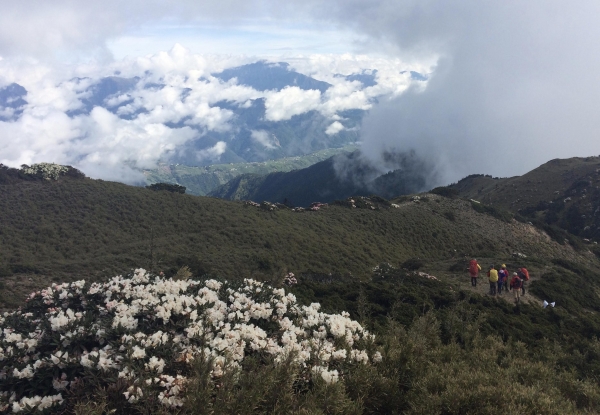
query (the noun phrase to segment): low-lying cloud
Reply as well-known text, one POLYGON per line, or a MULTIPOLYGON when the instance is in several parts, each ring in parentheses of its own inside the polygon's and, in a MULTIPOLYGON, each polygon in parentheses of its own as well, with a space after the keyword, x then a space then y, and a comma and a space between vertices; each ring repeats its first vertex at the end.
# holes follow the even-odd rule
POLYGON ((363 151, 378 164, 385 152, 415 150, 421 157, 428 157, 444 170, 442 182, 451 182, 472 173, 488 173, 497 176, 519 175, 551 159, 600 154, 598 135, 600 120, 595 113, 600 104, 600 56, 595 52, 600 31, 597 21, 600 11, 600 3, 589 0, 573 4, 552 0, 481 2, 476 0, 446 1, 408 1, 380 0, 372 2, 347 1, 328 2, 326 8, 317 12, 369 35, 372 40, 393 46, 400 55, 435 55, 440 58, 425 88, 414 88, 390 100, 382 99, 364 120, 362 133, 363 151))
MULTIPOLYGON (((132 119, 112 124, 127 131, 145 131, 146 126, 161 124, 172 131, 172 144, 190 140, 186 127, 200 135, 208 131, 227 131, 231 123, 231 111, 211 105, 224 99, 246 107, 254 100, 265 99, 269 120, 285 120, 304 111, 317 111, 330 119, 325 128, 331 132, 345 122, 338 113, 346 109, 370 110, 362 129, 363 152, 376 164, 384 165, 382 153, 415 151, 419 157, 427 157, 444 172, 442 182, 449 182, 474 172, 505 176, 521 174, 552 158, 597 155, 600 121, 595 112, 600 105, 600 56, 596 53, 600 2, 585 0, 573 4, 558 0, 482 2, 478 0, 441 1, 397 0, 266 1, 204 1, 178 0, 170 3, 136 0, 125 3, 109 0, 97 6, 90 2, 59 0, 50 3, 36 0, 6 3, 0 18, 0 88, 14 82, 27 87, 27 103, 18 121, 0 122, 0 162, 11 164, 40 161, 76 162, 86 158, 74 143, 83 143, 82 148, 99 137, 90 114, 68 117, 65 112, 81 109, 85 83, 103 76, 142 77, 145 83, 166 84, 161 93, 135 90, 113 98, 109 105, 122 105, 116 113, 132 119), (106 42, 162 19, 162 23, 209 22, 225 26, 255 19, 280 19, 281 23, 300 22, 305 27, 337 27, 360 34, 362 49, 382 54, 388 58, 317 55, 285 59, 293 69, 334 86, 321 94, 293 87, 267 92, 212 79, 209 74, 256 60, 248 57, 208 57, 190 54, 181 47, 153 55, 99 66, 82 64, 76 68, 44 66, 21 55, 46 56, 81 50, 100 57, 107 53, 106 42), (359 76, 349 80, 337 75, 375 74, 375 85, 361 84, 359 76), (411 79, 412 70, 428 76, 428 82, 411 79), (413 64, 400 64, 400 58, 413 64)), ((170 148, 164 143, 149 150, 145 160, 158 160, 170 148)), ((121 163, 137 166, 138 158, 122 151, 121 163)), ((14 111, 2 108, 2 117, 11 117, 14 111)))
MULTIPOLYGON (((202 141, 209 133, 234 137, 237 133, 235 108, 250 108, 255 101, 264 100, 264 120, 270 122, 290 120, 294 116, 314 111, 332 121, 322 127, 322 134, 334 135, 344 130, 344 119, 337 113, 350 109, 370 109, 376 98, 386 95, 397 95, 415 82, 402 73, 407 66, 396 60, 371 61, 360 57, 338 57, 346 62, 346 72, 371 70, 378 71, 375 84, 367 87, 357 81, 348 81, 344 72, 332 78, 321 63, 311 70, 311 61, 320 62, 318 57, 294 60, 293 64, 316 78, 321 73, 333 85, 322 94, 319 90, 289 86, 279 90, 260 91, 248 86, 239 84, 236 78, 224 81, 212 75, 225 69, 253 62, 256 58, 194 55, 178 44, 171 51, 145 57, 125 60, 106 65, 45 65, 38 62, 33 65, 16 59, 0 59, 0 95, 6 86, 15 83, 24 87, 26 94, 18 117, 8 102, 16 98, 8 96, 0 109, 4 118, 0 119, 0 163, 12 166, 42 162, 52 162, 73 165, 93 177, 137 183, 142 179, 139 170, 155 168, 159 161, 167 161, 171 156, 190 151, 188 144, 202 141)), ((195 148, 190 160, 203 163, 219 162, 221 156, 228 151, 228 144, 222 139, 209 138, 195 148)), ((264 130, 251 130, 250 137, 267 151, 281 147, 276 137, 264 130)), ((326 60, 331 66, 335 61, 335 57, 328 56, 326 60)))

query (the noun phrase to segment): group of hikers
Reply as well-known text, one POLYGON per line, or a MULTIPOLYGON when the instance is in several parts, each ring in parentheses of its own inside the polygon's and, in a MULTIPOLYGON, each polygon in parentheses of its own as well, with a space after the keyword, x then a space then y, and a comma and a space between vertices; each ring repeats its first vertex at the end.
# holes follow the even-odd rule
MULTIPOLYGON (((512 277, 509 282, 510 274, 505 265, 503 263, 498 271, 494 265, 490 265, 487 274, 489 280, 490 288, 489 294, 493 296, 500 295, 504 291, 512 290, 514 294, 516 303, 520 302, 520 297, 525 294, 525 284, 530 278, 528 270, 524 267, 517 268, 517 271, 512 273, 512 277)), ((477 282, 481 268, 476 259, 472 259, 469 264, 469 271, 472 286, 477 286, 477 282)))

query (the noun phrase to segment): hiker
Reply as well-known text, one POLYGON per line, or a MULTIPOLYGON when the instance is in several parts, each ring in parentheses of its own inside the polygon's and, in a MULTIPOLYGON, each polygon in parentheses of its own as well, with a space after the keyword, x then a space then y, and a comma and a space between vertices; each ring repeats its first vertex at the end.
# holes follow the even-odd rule
POLYGON ((515 297, 515 302, 518 303, 520 302, 520 296, 522 285, 522 281, 517 272, 513 272, 513 276, 510 282, 510 289, 513 290, 515 297))
POLYGON ((504 286, 505 292, 507 288, 507 283, 509 274, 505 264, 502 264, 501 268, 498 272, 498 294, 502 294, 502 289, 504 286))
POLYGON ((490 268, 487 274, 489 279, 490 287, 490 295, 496 296, 496 286, 499 280, 499 277, 498 272, 495 268, 494 265, 490 265, 490 268))
POLYGON ((524 297, 525 293, 525 282, 529 280, 530 278, 528 271, 525 267, 521 267, 517 269, 518 276, 519 276, 521 280, 521 284, 522 294, 524 297))
POLYGON ((476 287, 477 283, 477 279, 479 275, 479 272, 481 269, 480 265, 478 264, 476 259, 472 259, 469 264, 469 273, 471 277, 471 282, 473 287, 476 287))

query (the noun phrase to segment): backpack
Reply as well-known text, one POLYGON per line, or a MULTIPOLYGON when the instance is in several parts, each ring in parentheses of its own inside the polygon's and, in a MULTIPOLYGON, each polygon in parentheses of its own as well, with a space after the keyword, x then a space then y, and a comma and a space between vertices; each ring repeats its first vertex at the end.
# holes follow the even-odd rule
POLYGON ((522 287, 522 281, 523 281, 520 276, 517 275, 518 278, 515 280, 512 286, 513 289, 521 289, 522 287))
POLYGON ((518 276, 522 281, 525 281, 529 280, 529 276, 527 270, 524 268, 519 268, 517 272, 518 276))
POLYGON ((477 275, 479 271, 479 268, 476 260, 471 260, 469 266, 469 273, 474 276, 475 275, 477 275))

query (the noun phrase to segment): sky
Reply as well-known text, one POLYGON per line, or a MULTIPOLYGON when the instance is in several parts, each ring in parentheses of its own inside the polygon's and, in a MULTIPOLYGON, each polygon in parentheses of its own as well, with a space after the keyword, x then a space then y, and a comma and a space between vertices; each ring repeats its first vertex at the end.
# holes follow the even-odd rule
MULTIPOLYGON (((338 97, 317 97, 291 90, 284 96, 272 96, 272 117, 283 117, 310 107, 331 115, 330 133, 338 128, 332 108, 340 100, 370 107, 361 132, 364 154, 376 164, 384 152, 413 150, 436 166, 445 184, 471 173, 483 173, 506 177, 524 173, 553 158, 599 155, 600 107, 600 56, 598 52, 600 2, 587 0, 571 3, 555 0, 504 1, 460 0, 332 0, 325 2, 311 0, 278 2, 269 0, 173 1, 144 0, 89 2, 78 0, 24 0, 3 4, 0 19, 0 87, 16 81, 28 88, 27 105, 19 122, 0 122, 0 162, 10 165, 43 161, 72 162, 94 177, 131 181, 131 166, 153 166, 165 152, 190 139, 191 131, 164 129, 164 121, 192 113, 205 128, 227 128, 227 114, 210 110, 211 99, 234 93, 236 99, 254 97, 258 91, 242 90, 234 85, 193 85, 198 94, 197 107, 152 112, 146 119, 124 121, 99 110, 74 120, 64 114, 79 105, 85 85, 72 81, 73 77, 143 74, 148 71, 170 77, 171 92, 187 87, 185 78, 263 58, 288 61, 298 71, 327 81, 328 73, 377 68, 390 73, 405 67, 431 73, 426 87, 407 84, 401 77, 388 75, 386 87, 377 92, 377 105, 359 99, 365 88, 343 84, 337 85, 338 97)), ((163 109, 172 104, 167 91, 161 96, 147 96, 141 92, 134 98, 163 109)), ((208 149, 207 157, 218 153, 220 148, 208 149)))

